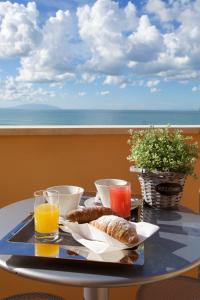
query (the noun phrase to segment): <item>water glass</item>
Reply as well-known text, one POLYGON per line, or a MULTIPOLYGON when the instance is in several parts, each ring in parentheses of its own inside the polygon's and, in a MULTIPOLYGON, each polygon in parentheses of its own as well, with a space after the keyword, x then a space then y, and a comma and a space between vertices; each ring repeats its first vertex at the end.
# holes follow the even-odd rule
POLYGON ((128 184, 122 185, 114 185, 109 187, 110 195, 111 208, 117 215, 122 217, 125 218, 129 218, 131 214, 131 186, 129 182, 126 183, 128 184))
POLYGON ((42 190, 34 192, 34 197, 35 200, 34 205, 34 212, 35 234, 35 238, 41 241, 53 241, 57 239, 58 239, 59 233, 59 202, 58 193, 57 191, 53 191, 50 197, 47 192, 48 191, 42 190))

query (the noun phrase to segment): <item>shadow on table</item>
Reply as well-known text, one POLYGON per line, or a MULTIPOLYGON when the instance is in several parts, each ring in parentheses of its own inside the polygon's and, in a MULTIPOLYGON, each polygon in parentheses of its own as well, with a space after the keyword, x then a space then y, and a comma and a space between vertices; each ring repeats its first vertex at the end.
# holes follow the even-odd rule
POLYGON ((65 261, 61 259, 58 260, 54 259, 49 260, 48 258, 42 257, 35 258, 29 257, 22 257, 14 255, 7 260, 7 265, 12 268, 26 268, 42 270, 65 271, 67 272, 89 274, 109 276, 120 277, 129 277, 134 274, 142 272, 142 266, 136 265, 125 265, 109 263, 101 263, 86 261, 65 261))

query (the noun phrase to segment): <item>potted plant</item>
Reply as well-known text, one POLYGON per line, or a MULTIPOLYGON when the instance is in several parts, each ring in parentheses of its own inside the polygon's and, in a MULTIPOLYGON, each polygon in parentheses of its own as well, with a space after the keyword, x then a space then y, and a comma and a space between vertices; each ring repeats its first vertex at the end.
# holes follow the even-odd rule
POLYGON ((184 136, 181 130, 176 129, 172 130, 168 127, 162 129, 151 127, 148 129, 136 131, 129 130, 130 136, 128 143, 130 146, 130 153, 127 159, 132 162, 134 162, 134 166, 130 167, 130 171, 138 173, 141 186, 142 195, 145 202, 152 206, 164 208, 174 207, 178 205, 182 196, 185 181, 187 176, 191 175, 195 176, 194 171, 194 163, 198 157, 199 150, 198 149, 198 145, 192 141, 192 137, 184 136))

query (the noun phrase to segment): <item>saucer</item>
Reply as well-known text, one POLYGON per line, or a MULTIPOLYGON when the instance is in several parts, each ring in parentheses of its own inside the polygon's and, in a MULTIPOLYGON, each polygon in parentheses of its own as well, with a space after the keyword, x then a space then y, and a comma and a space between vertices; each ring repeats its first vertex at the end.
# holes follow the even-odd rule
MULTIPOLYGON (((102 206, 102 204, 99 200, 98 202, 95 197, 90 197, 92 198, 88 198, 87 201, 86 199, 84 203, 85 207, 91 207, 98 206, 102 206)), ((132 198, 131 201, 131 210, 134 209, 140 205, 141 200, 137 198, 132 198)))

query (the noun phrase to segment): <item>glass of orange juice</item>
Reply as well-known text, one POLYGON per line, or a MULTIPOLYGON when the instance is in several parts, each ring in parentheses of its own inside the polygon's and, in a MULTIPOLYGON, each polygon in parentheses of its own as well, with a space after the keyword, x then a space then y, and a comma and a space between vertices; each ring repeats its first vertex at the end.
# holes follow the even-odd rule
POLYGON ((42 190, 34 192, 34 197, 35 200, 34 205, 34 212, 35 234, 35 238, 41 241, 53 241, 57 239, 58 239, 59 233, 59 199, 58 192, 56 191, 51 192, 51 196, 49 196, 47 192, 43 190, 42 190))
POLYGON ((54 243, 50 244, 44 243, 35 243, 35 254, 36 256, 53 257, 59 257, 59 245, 54 243))

